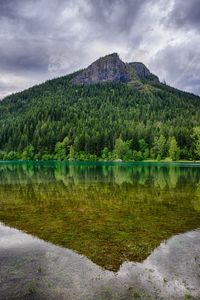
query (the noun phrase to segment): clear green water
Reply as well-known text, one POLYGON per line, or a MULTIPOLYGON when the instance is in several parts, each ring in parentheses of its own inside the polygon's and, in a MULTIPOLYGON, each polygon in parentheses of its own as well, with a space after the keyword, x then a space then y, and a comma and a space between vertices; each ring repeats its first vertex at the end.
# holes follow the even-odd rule
POLYGON ((40 238, 76 251, 81 254, 85 255, 93 261, 104 268, 115 271, 119 269, 121 263, 127 260, 136 261, 143 261, 160 243, 173 235, 200 227, 200 169, 199 165, 157 164, 138 163, 132 164, 81 163, 35 162, 14 162, 10 163, 0 162, 0 221, 6 224, 32 234, 40 238))

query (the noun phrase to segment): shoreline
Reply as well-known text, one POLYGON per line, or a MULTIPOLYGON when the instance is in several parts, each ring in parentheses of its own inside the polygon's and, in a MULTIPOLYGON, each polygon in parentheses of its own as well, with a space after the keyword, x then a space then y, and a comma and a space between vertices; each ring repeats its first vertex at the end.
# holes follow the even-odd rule
POLYGON ((82 164, 94 164, 105 165, 103 164, 110 165, 155 165, 182 165, 200 165, 200 161, 190 161, 186 160, 174 161, 167 161, 163 160, 159 161, 154 160, 134 161, 122 161, 114 160, 116 161, 102 160, 53 160, 25 160, 19 159, 21 160, 0 160, 0 163, 39 163, 37 164, 44 163, 54 163, 73 164, 77 164, 75 163, 82 164))

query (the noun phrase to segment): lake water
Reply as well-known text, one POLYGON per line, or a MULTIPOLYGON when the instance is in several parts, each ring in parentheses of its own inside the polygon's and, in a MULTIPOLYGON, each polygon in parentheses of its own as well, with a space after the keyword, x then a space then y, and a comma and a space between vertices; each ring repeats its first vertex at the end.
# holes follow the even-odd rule
POLYGON ((138 262, 142 261, 163 241, 179 233, 183 233, 200 227, 200 164, 179 164, 127 163, 123 164, 113 163, 86 163, 72 162, 68 163, 56 162, 0 162, 0 221, 7 225, 21 230, 57 245, 63 246, 84 255, 101 267, 107 270, 117 271, 122 263, 126 261, 133 261, 138 262))

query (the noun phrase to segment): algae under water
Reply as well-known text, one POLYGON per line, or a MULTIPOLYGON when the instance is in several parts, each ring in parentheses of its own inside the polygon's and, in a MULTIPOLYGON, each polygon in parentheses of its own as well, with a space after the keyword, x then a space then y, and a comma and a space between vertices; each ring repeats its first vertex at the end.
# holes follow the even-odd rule
POLYGON ((142 261, 163 241, 176 234, 185 232, 200 227, 200 166, 195 164, 175 164, 129 163, 123 164, 105 163, 55 162, 0 162, 0 220, 5 224, 27 232, 49 242, 66 247, 86 256, 100 266, 106 269, 116 271, 124 261, 142 261))

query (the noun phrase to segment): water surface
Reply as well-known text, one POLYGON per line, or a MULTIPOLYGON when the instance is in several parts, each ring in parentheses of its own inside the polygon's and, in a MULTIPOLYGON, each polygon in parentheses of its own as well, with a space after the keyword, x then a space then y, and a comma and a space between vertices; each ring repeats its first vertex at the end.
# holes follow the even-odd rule
POLYGON ((103 270, 86 257, 66 248, 56 246, 15 229, 0 224, 0 299, 5 300, 25 300, 29 299, 46 300, 64 299, 81 300, 131 300, 135 299, 152 300, 158 299, 167 300, 171 300, 200 299, 200 230, 192 231, 174 236, 154 250, 148 258, 141 263, 124 262, 118 272, 103 270))
POLYGON ((116 164, 96 163, 22 162, 9 163, 3 162, 0 165, 0 220, 6 224, 32 234, 40 238, 76 251, 86 256, 100 266, 106 269, 116 271, 124 261, 142 261, 163 241, 176 234, 199 228, 200 224, 200 168, 194 164, 183 165, 177 164, 116 164))

